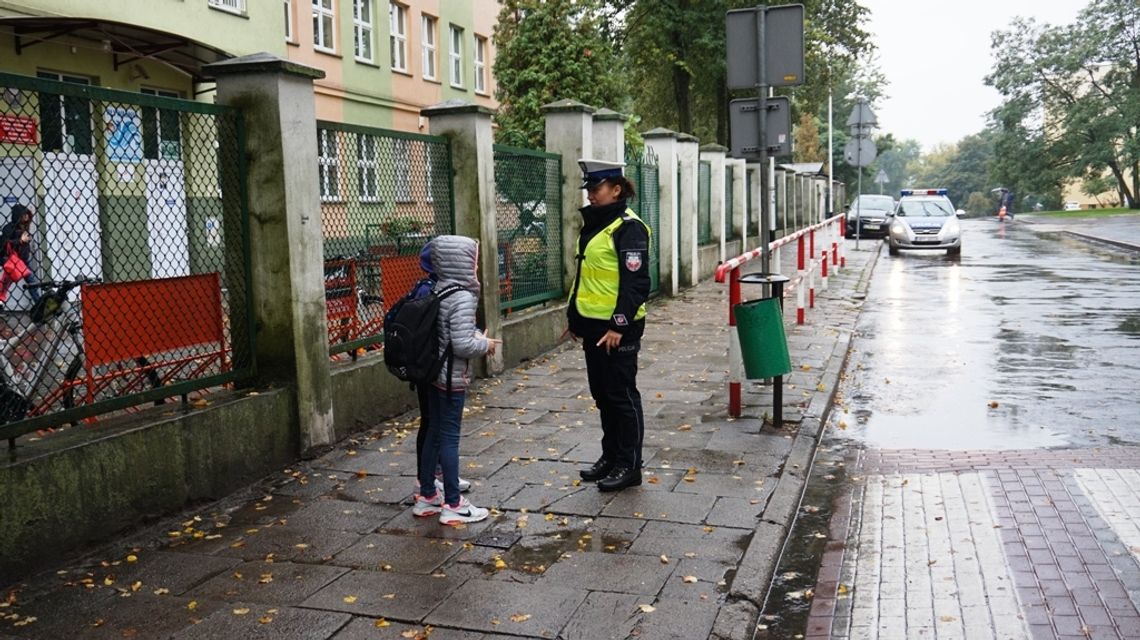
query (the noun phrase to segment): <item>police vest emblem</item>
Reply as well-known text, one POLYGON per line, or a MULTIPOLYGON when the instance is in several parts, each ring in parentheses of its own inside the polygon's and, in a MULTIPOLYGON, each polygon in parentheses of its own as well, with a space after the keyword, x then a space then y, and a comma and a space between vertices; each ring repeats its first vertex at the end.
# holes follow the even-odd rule
POLYGON ((638 271, 642 265, 642 259, 639 252, 626 252, 624 258, 624 263, 627 270, 633 272, 638 271))

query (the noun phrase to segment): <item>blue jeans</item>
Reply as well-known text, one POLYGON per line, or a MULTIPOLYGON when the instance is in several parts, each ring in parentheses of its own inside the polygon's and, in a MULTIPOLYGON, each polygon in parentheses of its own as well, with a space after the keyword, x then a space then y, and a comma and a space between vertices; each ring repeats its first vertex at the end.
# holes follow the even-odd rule
POLYGON ((465 390, 453 390, 449 392, 432 386, 428 390, 428 419, 429 429, 420 459, 419 472, 420 494, 426 497, 434 496, 436 492, 435 483, 435 471, 437 464, 442 468, 445 503, 454 505, 460 501, 459 480, 459 451, 460 429, 465 399, 465 390))

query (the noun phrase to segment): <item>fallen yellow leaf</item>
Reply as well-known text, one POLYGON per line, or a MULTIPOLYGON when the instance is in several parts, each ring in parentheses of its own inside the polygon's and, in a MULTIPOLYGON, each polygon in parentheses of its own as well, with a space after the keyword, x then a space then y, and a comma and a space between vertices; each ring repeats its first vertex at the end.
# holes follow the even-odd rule
POLYGON ((232 611, 234 615, 246 615, 250 612, 250 608, 237 608, 232 611))
POLYGON ((187 604, 187 609, 191 611, 195 610, 196 609, 198 605, 197 601, 192 601, 187 604))
POLYGON ((132 554, 132 555, 127 555, 126 560, 128 563, 132 563, 137 562, 138 559, 137 556, 132 554))
POLYGON ((659 556, 661 563, 665 564, 669 564, 669 558, 664 554, 663 554, 659 556))
POLYGON ((692 584, 697 583, 699 579, 695 576, 689 575, 682 578, 683 583, 692 584))
POLYGON ((357 596, 351 595, 349 596, 345 596, 343 599, 344 602, 348 604, 352 604, 356 602, 357 600, 357 596))
POLYGON ((379 618, 374 623, 374 627, 379 628, 384 628, 390 626, 390 622, 383 618, 379 618))
POLYGON ((647 604, 639 604, 638 607, 639 610, 644 613, 650 613, 655 611, 655 607, 651 605, 647 604))
POLYGON ((523 622, 531 618, 531 614, 523 614, 517 613, 511 615, 510 618, 511 621, 519 623, 519 622, 523 622))
POLYGON ((270 623, 273 619, 273 617, 268 615, 262 615, 258 620, 259 623, 264 625, 270 623))

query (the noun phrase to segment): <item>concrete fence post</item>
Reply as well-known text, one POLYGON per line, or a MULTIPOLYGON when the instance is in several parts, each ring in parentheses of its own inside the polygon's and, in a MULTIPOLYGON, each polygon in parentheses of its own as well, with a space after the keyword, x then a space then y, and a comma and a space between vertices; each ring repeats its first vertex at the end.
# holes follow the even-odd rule
POLYGON ((653 150, 658 160, 659 192, 659 236, 658 240, 660 277, 658 283, 663 294, 673 296, 678 294, 680 286, 677 238, 678 218, 677 204, 678 144, 676 132, 662 128, 656 128, 642 134, 646 146, 653 150))
MULTIPOLYGON (((458 99, 453 99, 421 110, 421 115, 428 118, 430 134, 445 136, 451 141, 451 156, 454 179, 455 229, 456 234, 478 239, 480 246, 478 270, 481 284, 478 319, 488 336, 502 339, 498 263, 492 119, 494 110, 458 99)), ((503 371, 503 353, 500 349, 495 355, 485 358, 479 376, 503 371)))
POLYGON ((746 210, 746 163, 744 159, 734 159, 729 160, 729 167, 733 174, 733 208, 731 212, 732 226, 732 237, 742 239, 736 250, 737 255, 744 253, 744 218, 746 210))
POLYGON ((320 209, 316 125, 313 80, 325 77, 322 71, 262 52, 209 65, 204 69, 217 79, 217 103, 240 108, 244 122, 247 155, 251 275, 258 384, 282 384, 294 387, 302 455, 319 446, 332 444, 335 439, 323 265, 323 236, 320 209))
POLYGON ((592 134, 593 146, 592 158, 621 163, 625 163, 625 144, 624 129, 628 116, 606 108, 601 108, 593 116, 593 130, 592 134))
POLYGON ((545 117, 545 129, 546 151, 561 155, 562 200, 563 290, 568 291, 572 286, 576 271, 577 240, 582 224, 579 209, 586 204, 584 191, 581 187, 581 173, 577 160, 588 157, 593 153, 593 115, 596 111, 594 107, 572 100, 561 100, 542 106, 545 117))
POLYGON ((710 162, 710 216, 712 231, 711 240, 719 246, 718 253, 718 261, 722 262, 726 260, 725 207, 725 178, 726 164, 725 157, 728 149, 720 145, 708 144, 700 147, 700 160, 710 162))
POLYGON ((752 162, 746 164, 746 172, 750 194, 748 199, 751 212, 747 221, 747 227, 743 231, 745 240, 743 251, 747 251, 761 246, 760 232, 761 200, 761 171, 766 169, 759 163, 752 162), (747 238, 752 238, 751 243, 747 238))
POLYGON ((678 159, 680 168, 679 203, 680 246, 678 251, 680 284, 684 287, 691 287, 699 284, 698 233, 698 171, 699 139, 694 136, 682 133, 677 135, 678 159))

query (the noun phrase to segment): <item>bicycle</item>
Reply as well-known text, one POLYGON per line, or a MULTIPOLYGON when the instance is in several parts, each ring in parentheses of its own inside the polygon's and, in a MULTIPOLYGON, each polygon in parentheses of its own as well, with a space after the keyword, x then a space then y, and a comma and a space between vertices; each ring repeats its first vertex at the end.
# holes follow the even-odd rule
MULTIPOLYGON (((66 409, 81 405, 84 399, 76 394, 76 388, 85 385, 82 374, 84 370, 83 325, 80 309, 71 293, 80 286, 99 283, 99 279, 80 277, 74 280, 50 281, 24 285, 41 290, 41 297, 28 312, 27 322, 10 336, 0 340, 0 425, 48 413, 59 403, 66 409)), ((121 362, 113 373, 101 377, 101 381, 118 380, 122 383, 110 391, 117 397, 140 387, 155 388, 162 386, 162 379, 146 357, 133 358, 134 368, 123 369, 121 362)), ((96 390, 88 389, 88 399, 96 390)))

